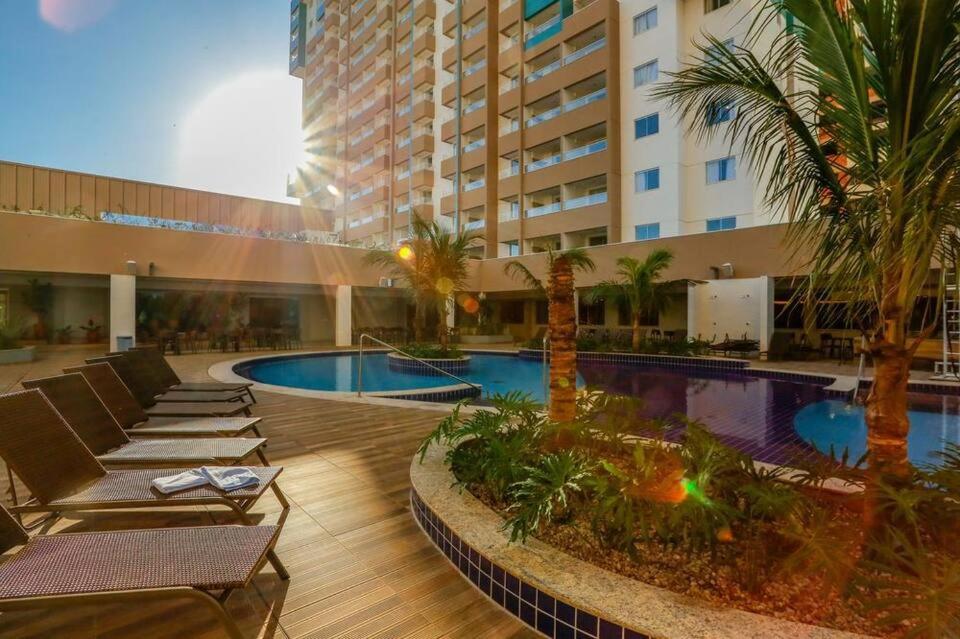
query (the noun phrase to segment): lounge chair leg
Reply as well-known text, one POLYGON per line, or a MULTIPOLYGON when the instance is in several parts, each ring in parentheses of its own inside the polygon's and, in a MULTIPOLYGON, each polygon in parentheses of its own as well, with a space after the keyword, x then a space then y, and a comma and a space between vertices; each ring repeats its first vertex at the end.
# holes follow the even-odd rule
POLYGON ((265 455, 261 447, 257 449, 256 453, 260 460, 263 466, 266 467, 271 466, 265 455))
POLYGON ((255 435, 259 438, 263 438, 263 436, 258 426, 254 425, 251 430, 252 430, 255 435))
POLYGON ((256 404, 258 402, 257 401, 250 387, 246 387, 246 391, 252 402, 252 403, 256 404))
POLYGON ((243 635, 234 621, 229 615, 219 600, 208 593, 200 590, 196 590, 197 594, 202 595, 200 599, 206 603, 208 607, 214 614, 222 624, 228 635, 232 639, 244 639, 243 635))
POLYGON ((289 580, 290 576, 284 565, 273 549, 272 549, 267 552, 267 558, 268 560, 274 568, 280 578, 284 580, 289 580))

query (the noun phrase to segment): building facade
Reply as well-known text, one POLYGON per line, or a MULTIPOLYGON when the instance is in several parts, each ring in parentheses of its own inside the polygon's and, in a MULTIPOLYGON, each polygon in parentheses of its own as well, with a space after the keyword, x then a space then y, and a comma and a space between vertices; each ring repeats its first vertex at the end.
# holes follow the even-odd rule
POLYGON ((728 46, 742 46, 750 23, 751 2, 727 0, 465 0, 388 0, 341 3, 310 0, 291 4, 291 72, 304 78, 304 127, 314 152, 314 161, 297 179, 304 203, 329 210, 346 243, 373 245, 403 238, 412 212, 452 227, 482 230, 485 240, 477 255, 489 258, 523 254, 543 249, 587 246, 747 227, 772 222, 763 205, 763 191, 738 149, 724 142, 721 129, 737 114, 720 104, 710 118, 718 133, 710 142, 690 137, 665 104, 650 99, 650 86, 697 54, 693 41, 711 32, 728 46))

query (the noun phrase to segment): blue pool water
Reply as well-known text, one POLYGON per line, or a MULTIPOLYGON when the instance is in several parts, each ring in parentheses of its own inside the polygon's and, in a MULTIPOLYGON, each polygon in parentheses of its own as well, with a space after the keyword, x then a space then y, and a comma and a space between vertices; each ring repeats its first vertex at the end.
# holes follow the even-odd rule
MULTIPOLYGON (((821 386, 742 373, 695 368, 672 368, 579 361, 577 386, 643 398, 642 417, 663 418, 675 424, 677 414, 702 422, 723 441, 763 461, 788 464, 799 457, 829 451, 831 444, 838 453, 849 447, 851 458, 858 458, 865 448, 865 427, 862 407, 849 407, 846 402, 830 398, 821 386)), ((275 357, 238 364, 236 371, 249 379, 268 384, 329 391, 356 391, 358 358, 356 354, 275 357)), ((930 462, 932 452, 942 449, 945 441, 960 442, 960 397, 915 394, 910 396, 910 452, 914 463, 930 462)), ((542 362, 512 355, 471 353, 472 362, 465 379, 482 386, 485 394, 504 393, 515 389, 529 394, 536 400, 543 401, 542 362)), ((386 354, 372 353, 364 356, 364 390, 386 391, 447 386, 454 382, 450 378, 389 371, 386 354)), ((682 426, 676 424, 666 435, 675 441, 683 434, 682 426)))

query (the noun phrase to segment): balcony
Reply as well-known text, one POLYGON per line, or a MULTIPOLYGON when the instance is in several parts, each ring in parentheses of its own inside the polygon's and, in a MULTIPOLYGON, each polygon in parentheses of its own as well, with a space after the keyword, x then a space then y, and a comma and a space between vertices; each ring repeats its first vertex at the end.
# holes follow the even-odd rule
POLYGON ((481 178, 470 182, 463 183, 462 192, 469 192, 485 187, 485 178, 481 178))
POLYGON ((485 219, 480 219, 467 222, 462 225, 464 230, 468 231, 472 231, 481 230, 485 228, 485 219))
POLYGON ((532 218, 559 212, 563 209, 562 202, 555 202, 548 204, 529 208, 525 210, 525 218, 532 218))
POLYGON ((552 108, 526 120, 526 126, 531 127, 554 118, 560 115, 580 108, 603 99, 607 98, 607 88, 604 87, 600 89, 575 99, 560 106, 552 108))
POLYGON ((525 39, 524 48, 528 49, 542 42, 559 33, 562 28, 562 17, 558 14, 526 32, 525 39))
POLYGON ((553 62, 527 75, 525 79, 525 83, 531 83, 544 77, 589 55, 589 54, 602 49, 606 46, 606 38, 604 37, 553 62))

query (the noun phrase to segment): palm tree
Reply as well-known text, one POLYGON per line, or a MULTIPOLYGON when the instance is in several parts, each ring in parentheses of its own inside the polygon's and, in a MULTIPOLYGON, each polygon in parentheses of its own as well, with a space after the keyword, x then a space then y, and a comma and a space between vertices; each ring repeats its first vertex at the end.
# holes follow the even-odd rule
POLYGON ((411 221, 409 237, 398 250, 378 249, 371 251, 365 258, 367 263, 386 269, 393 277, 402 281, 413 299, 415 308, 414 323, 414 342, 424 342, 427 312, 431 308, 435 308, 438 316, 438 340, 443 349, 448 348, 448 334, 445 323, 448 302, 453 292, 462 288, 466 276, 470 245, 483 236, 471 231, 466 231, 454 236, 435 221, 429 222, 415 215, 411 221))
POLYGON ((373 249, 365 257, 365 263, 382 268, 393 278, 401 281, 414 302, 414 342, 423 342, 426 320, 426 314, 430 298, 430 289, 426 272, 427 262, 420 257, 427 254, 430 241, 429 232, 429 224, 423 221, 418 215, 411 220, 409 237, 400 249, 373 249))
POLYGON ((641 318, 645 315, 655 315, 665 310, 669 302, 669 289, 673 283, 660 281, 662 273, 672 263, 673 253, 666 249, 656 249, 642 262, 635 258, 626 256, 617 259, 616 278, 603 281, 590 291, 587 298, 592 304, 606 298, 630 307, 632 322, 632 350, 639 353, 641 341, 641 318))
POLYGON ((449 345, 449 334, 446 324, 447 311, 453 292, 462 290, 468 273, 469 249, 474 242, 484 237, 475 231, 463 231, 458 234, 453 234, 445 230, 436 222, 425 224, 428 241, 425 274, 429 289, 427 297, 436 309, 438 321, 437 329, 438 339, 441 350, 445 351, 449 345))
POLYGON ((503 269, 507 275, 521 278, 530 288, 544 293, 548 301, 548 326, 550 342, 550 382, 549 415, 552 420, 561 423, 572 422, 576 415, 576 340, 577 330, 576 319, 574 274, 576 270, 591 271, 596 267, 583 249, 571 249, 556 253, 547 246, 546 252, 548 276, 546 286, 521 262, 514 260, 507 263, 503 269))
POLYGON ((875 318, 866 334, 876 374, 865 404, 870 468, 895 479, 910 473, 907 451, 908 422, 906 391, 911 360, 921 341, 935 329, 936 317, 915 337, 908 337, 909 322, 935 262, 946 264, 957 234, 960 193, 960 36, 960 0, 779 0, 761 11, 742 47, 727 47, 712 36, 699 50, 698 61, 655 89, 656 96, 668 100, 701 138, 721 134, 730 143, 741 143, 753 171, 767 180, 768 205, 789 219, 788 241, 796 255, 809 255, 807 297, 822 292, 868 303, 875 318), (784 31, 770 40, 770 50, 758 58, 748 48, 761 41, 758 34, 786 14, 784 31), (711 126, 718 108, 736 108, 736 117, 727 125, 711 126))

